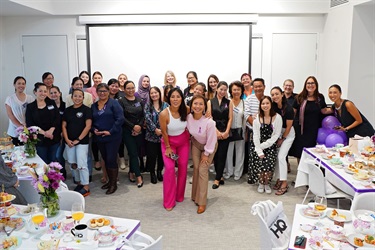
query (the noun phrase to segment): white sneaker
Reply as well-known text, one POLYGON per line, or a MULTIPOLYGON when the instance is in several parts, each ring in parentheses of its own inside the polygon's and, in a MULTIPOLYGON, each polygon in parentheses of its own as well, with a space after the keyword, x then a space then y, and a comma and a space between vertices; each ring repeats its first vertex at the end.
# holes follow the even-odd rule
POLYGON ((264 185, 265 187, 265 191, 267 194, 271 194, 272 192, 272 191, 269 185, 264 185))
POLYGON ((232 175, 226 174, 223 175, 224 179, 229 179, 231 176, 232 175))
POLYGON ((236 181, 240 180, 241 178, 241 176, 235 176, 234 179, 236 181))
POLYGON ((191 185, 193 181, 193 177, 190 177, 189 182, 191 185))
POLYGON ((263 184, 259 184, 257 191, 260 193, 263 193, 264 191, 265 186, 263 184))
POLYGON ((121 170, 125 170, 126 168, 125 160, 122 156, 122 158, 119 158, 119 166, 121 170))

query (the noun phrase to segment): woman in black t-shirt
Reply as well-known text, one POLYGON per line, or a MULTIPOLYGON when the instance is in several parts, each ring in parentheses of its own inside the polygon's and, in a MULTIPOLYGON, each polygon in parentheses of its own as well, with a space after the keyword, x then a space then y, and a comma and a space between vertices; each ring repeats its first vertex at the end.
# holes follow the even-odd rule
POLYGON ((91 109, 83 104, 84 92, 79 89, 73 89, 72 98, 74 104, 66 109, 63 116, 62 129, 65 142, 66 145, 65 150, 69 164, 70 162, 73 175, 78 183, 78 186, 74 189, 84 196, 90 195, 89 184, 89 173, 87 161, 89 144, 89 136, 88 134, 91 128, 92 122, 92 114, 91 109))
POLYGON ((39 141, 36 145, 37 153, 46 164, 48 164, 53 161, 56 161, 56 154, 61 138, 61 120, 59 110, 56 105, 54 101, 48 98, 48 94, 47 86, 43 83, 37 82, 34 86, 34 93, 36 96, 36 100, 33 102, 27 105, 26 112, 26 123, 27 127, 36 126, 40 128, 38 136, 39 141))
POLYGON ((289 104, 280 87, 276 86, 271 89, 272 106, 275 111, 282 117, 283 123, 282 130, 276 145, 277 145, 278 151, 276 165, 274 173, 277 178, 277 181, 273 189, 277 190, 276 195, 282 195, 286 193, 288 189, 287 176, 288 169, 287 164, 286 158, 288 154, 290 148, 294 140, 295 136, 295 132, 293 127, 294 113, 293 108, 289 104))

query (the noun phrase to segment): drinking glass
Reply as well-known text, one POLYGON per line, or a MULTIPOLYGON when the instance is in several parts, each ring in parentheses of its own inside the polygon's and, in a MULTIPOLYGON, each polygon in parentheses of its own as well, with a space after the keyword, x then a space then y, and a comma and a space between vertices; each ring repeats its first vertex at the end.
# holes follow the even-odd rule
POLYGON ((72 213, 72 217, 77 225, 80 221, 84 216, 84 211, 83 204, 78 202, 75 203, 74 204, 73 202, 71 211, 72 213))
POLYGON ((39 230, 39 229, 44 227, 45 225, 45 223, 42 223, 45 221, 47 214, 47 209, 45 208, 43 208, 42 204, 38 204, 34 211, 32 212, 31 217, 31 222, 33 223, 35 230, 39 230))
POLYGON ((314 209, 319 213, 318 222, 315 224, 318 226, 324 226, 320 221, 323 214, 327 207, 327 198, 323 196, 315 196, 315 198, 314 209))

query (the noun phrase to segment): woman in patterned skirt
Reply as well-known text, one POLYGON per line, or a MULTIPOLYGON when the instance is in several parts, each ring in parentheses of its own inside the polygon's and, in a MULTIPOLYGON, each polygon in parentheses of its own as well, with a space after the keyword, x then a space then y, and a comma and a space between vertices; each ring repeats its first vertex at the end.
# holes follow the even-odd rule
POLYGON ((259 180, 258 192, 262 194, 265 190, 269 194, 271 193, 271 189, 269 183, 272 177, 277 157, 277 153, 276 142, 282 130, 282 117, 272 109, 272 99, 268 96, 263 96, 260 101, 258 117, 253 121, 253 140, 255 148, 250 151, 252 161, 250 163, 250 167, 254 170, 249 177, 255 182, 259 180))

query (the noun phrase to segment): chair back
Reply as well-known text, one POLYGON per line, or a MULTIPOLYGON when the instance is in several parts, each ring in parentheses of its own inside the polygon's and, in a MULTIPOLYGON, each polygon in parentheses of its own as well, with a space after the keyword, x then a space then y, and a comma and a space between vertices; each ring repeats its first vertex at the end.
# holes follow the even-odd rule
POLYGON ((308 163, 309 173, 309 190, 315 195, 326 197, 326 181, 324 176, 320 168, 315 165, 311 163, 308 163))
POLYGON ((132 236, 125 244, 126 248, 123 249, 136 250, 146 250, 144 249, 151 250, 162 250, 162 235, 157 239, 155 240, 150 236, 142 232, 138 231, 136 231, 132 236))
POLYGON ((289 242, 291 231, 291 226, 283 210, 282 202, 278 201, 278 205, 269 200, 266 201, 258 201, 252 206, 251 211, 252 215, 257 215, 259 221, 261 238, 260 243, 260 249, 270 249, 274 250, 279 249, 287 249, 289 242))
POLYGON ((353 212, 357 210, 366 210, 375 211, 375 192, 366 192, 368 193, 357 194, 354 198, 352 202, 351 209, 349 209, 353 212))
POLYGON ((82 203, 84 209, 85 207, 85 200, 82 194, 79 193, 74 191, 66 190, 64 191, 57 192, 59 199, 60 209, 70 211, 73 203, 78 202, 82 203))

